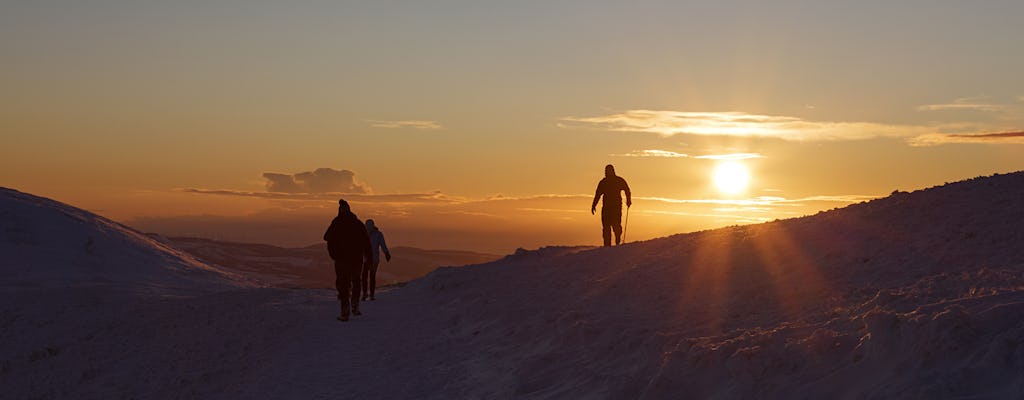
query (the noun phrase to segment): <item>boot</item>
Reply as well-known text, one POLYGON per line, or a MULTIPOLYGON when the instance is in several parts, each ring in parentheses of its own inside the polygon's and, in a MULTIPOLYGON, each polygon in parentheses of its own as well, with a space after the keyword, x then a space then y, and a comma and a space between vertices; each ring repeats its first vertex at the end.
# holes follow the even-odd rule
POLYGON ((362 314, 359 310, 358 306, 354 306, 352 310, 352 314, 356 316, 362 315, 362 314))
POLYGON ((341 314, 336 318, 340 321, 348 321, 349 317, 348 307, 347 309, 346 305, 342 304, 341 307, 341 314))

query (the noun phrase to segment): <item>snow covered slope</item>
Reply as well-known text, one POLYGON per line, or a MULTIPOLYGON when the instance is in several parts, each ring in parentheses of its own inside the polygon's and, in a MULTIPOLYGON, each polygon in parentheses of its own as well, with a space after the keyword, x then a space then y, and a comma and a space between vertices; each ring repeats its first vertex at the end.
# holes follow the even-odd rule
MULTIPOLYGON (((334 398, 417 399, 488 398, 564 399, 1021 399, 1024 391, 1024 172, 976 179, 888 197, 802 218, 684 234, 611 248, 548 248, 519 252, 492 263, 441 269, 362 304, 363 315, 343 323, 334 320, 339 307, 332 290, 243 289, 190 296, 153 296, 124 301, 108 292, 79 288, 0 290, 0 382, 5 398, 334 398)), ((34 221, 21 230, 5 230, 4 243, 39 237, 34 221)))
POLYGON ((59 202, 0 187, 0 287, 31 287, 42 288, 65 287, 71 285, 114 285, 142 290, 161 290, 176 289, 192 291, 202 289, 227 288, 239 285, 250 285, 243 277, 223 271, 200 262, 190 255, 174 249, 120 224, 80 209, 59 202))
POLYGON ((494 264, 440 270, 395 294, 431 300, 426 309, 444 319, 444 333, 466 358, 458 362, 466 377, 449 382, 446 390, 457 397, 592 398, 929 398, 1024 398, 1024 172, 966 181, 911 193, 897 192, 886 198, 802 218, 685 234, 612 248, 576 252, 553 248, 511 256, 494 264))

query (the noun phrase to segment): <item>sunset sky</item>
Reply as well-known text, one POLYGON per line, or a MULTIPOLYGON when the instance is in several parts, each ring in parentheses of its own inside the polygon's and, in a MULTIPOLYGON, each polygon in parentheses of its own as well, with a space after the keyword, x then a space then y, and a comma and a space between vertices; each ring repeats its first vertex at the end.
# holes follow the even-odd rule
POLYGON ((0 185, 60 200, 148 231, 297 246, 318 243, 340 196, 349 199, 360 218, 374 218, 394 245, 504 252, 520 247, 600 243, 600 219, 588 209, 605 164, 613 163, 635 193, 626 240, 804 215, 903 190, 912 190, 977 176, 1024 170, 1024 23, 1024 1, 1004 1, 535 1, 62 1, 8 1, 0 6, 0 185), (714 184, 715 169, 725 162, 737 163, 750 179, 738 192, 726 192, 714 184))

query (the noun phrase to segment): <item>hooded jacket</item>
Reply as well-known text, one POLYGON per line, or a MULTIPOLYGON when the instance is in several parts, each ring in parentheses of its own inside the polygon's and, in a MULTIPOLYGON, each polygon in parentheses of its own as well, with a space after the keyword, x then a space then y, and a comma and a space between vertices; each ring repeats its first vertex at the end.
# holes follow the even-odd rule
POLYGON ((370 246, 370 241, 366 230, 362 222, 352 212, 341 212, 330 224, 323 237, 327 244, 330 257, 337 262, 348 264, 361 265, 364 260, 369 260, 373 257, 370 246))
POLYGON ((380 263, 380 251, 383 250, 384 254, 390 256, 389 250, 386 244, 385 239, 381 231, 376 227, 374 222, 371 218, 366 221, 366 229, 369 237, 371 250, 373 255, 372 259, 374 266, 380 263))

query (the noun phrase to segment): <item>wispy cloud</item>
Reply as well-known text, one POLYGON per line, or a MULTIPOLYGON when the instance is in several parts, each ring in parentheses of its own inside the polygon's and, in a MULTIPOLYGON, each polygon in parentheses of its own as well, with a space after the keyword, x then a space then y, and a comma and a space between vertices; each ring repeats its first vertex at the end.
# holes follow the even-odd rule
POLYGON ((339 198, 343 198, 350 202, 407 204, 422 203, 440 203, 465 205, 498 202, 543 202, 553 200, 589 200, 593 195, 581 194, 544 194, 525 196, 508 196, 500 194, 485 197, 473 198, 447 195, 440 191, 436 191, 428 193, 406 193, 390 194, 348 193, 335 192, 321 193, 301 193, 261 192, 220 189, 182 188, 177 192, 207 195, 236 196, 280 200, 311 201, 335 201, 339 198))
POLYGON ((627 157, 648 157, 671 158, 685 158, 690 157, 689 155, 682 153, 664 150, 650 149, 645 150, 638 150, 624 154, 612 154, 612 156, 627 157))
POLYGON ((408 128, 422 130, 440 130, 444 128, 436 121, 424 120, 365 120, 374 128, 380 128, 391 129, 408 128))
POLYGON ((703 159, 719 160, 728 161, 734 161, 750 159, 759 158, 764 157, 760 154, 756 153, 731 153, 729 154, 717 154, 697 156, 694 158, 703 159))
POLYGON ((611 154, 611 156, 622 157, 634 157, 673 158, 688 158, 718 160, 730 160, 734 161, 758 158, 764 157, 757 153, 739 153, 717 154, 710 154, 697 156, 693 156, 683 153, 673 151, 654 149, 646 149, 644 150, 636 150, 629 153, 621 154, 611 154))
POLYGON ((272 192, 259 192, 218 189, 184 188, 178 190, 179 192, 196 194, 245 197, 259 198, 277 200, 320 201, 335 201, 339 198, 343 198, 350 202, 406 203, 456 203, 463 201, 459 199, 446 196, 440 192, 426 193, 394 194, 368 194, 346 193, 294 193, 272 192))
POLYGON ((834 195, 828 196, 822 195, 791 199, 775 196, 762 196, 745 199, 678 199, 658 197, 637 197, 640 199, 666 203, 685 204, 704 204, 738 206, 746 207, 759 206, 784 205, 800 205, 810 202, 841 203, 854 203, 884 197, 883 195, 834 195))
POLYGON ((666 136, 681 134, 713 136, 733 136, 775 138, 793 141, 815 141, 854 140, 884 137, 911 137, 935 132, 928 128, 916 126, 893 125, 865 122, 834 122, 812 121, 795 117, 760 115, 741 112, 692 112, 653 110, 629 110, 620 113, 593 117, 565 117, 559 125, 564 128, 581 127, 595 127, 613 131, 654 133, 666 136))
POLYGON ((932 146, 945 144, 960 143, 999 144, 1024 144, 1024 131, 1019 131, 1015 132, 1008 132, 984 134, 936 134, 922 135, 911 139, 909 143, 914 146, 932 146))
POLYGON ((992 103, 989 97, 984 96, 959 98, 948 103, 930 104, 918 106, 916 109, 920 111, 936 111, 959 110, 966 110, 986 112, 1002 112, 1010 109, 1007 105, 992 103))

